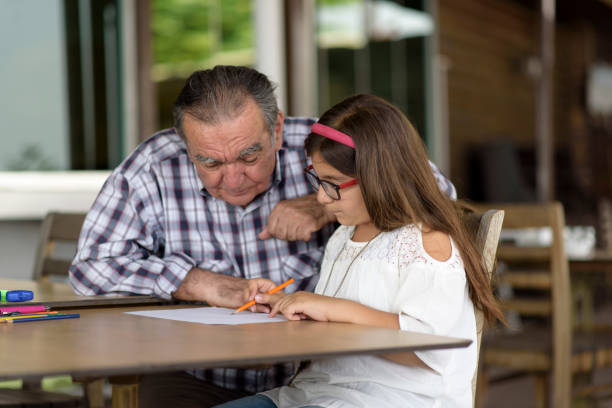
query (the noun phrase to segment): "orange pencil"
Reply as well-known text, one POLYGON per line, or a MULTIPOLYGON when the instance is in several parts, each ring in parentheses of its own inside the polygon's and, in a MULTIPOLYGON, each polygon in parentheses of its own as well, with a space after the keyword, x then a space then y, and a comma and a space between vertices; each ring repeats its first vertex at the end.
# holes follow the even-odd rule
MULTIPOLYGON (((272 294, 277 292, 281 290, 289 285, 295 281, 292 277, 291 279, 290 279, 284 283, 268 291, 267 294, 272 294)), ((256 300, 252 300, 235 310, 232 314, 235 314, 244 310, 256 304, 256 300)))

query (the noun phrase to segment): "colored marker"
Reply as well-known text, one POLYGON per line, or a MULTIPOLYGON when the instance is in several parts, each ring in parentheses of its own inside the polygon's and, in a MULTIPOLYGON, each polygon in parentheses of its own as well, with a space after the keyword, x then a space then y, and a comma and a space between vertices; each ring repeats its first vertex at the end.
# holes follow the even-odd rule
POLYGON ((33 292, 28 290, 0 290, 0 302, 19 302, 31 300, 33 299, 33 292))
POLYGON ((0 314, 4 314, 16 312, 23 313, 31 313, 44 312, 50 309, 46 306, 42 305, 26 305, 22 306, 12 306, 0 307, 0 314))

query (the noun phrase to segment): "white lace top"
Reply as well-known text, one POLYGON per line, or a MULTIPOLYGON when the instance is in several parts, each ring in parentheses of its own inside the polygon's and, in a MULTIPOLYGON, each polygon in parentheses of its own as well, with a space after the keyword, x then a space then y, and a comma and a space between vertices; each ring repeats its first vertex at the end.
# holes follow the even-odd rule
POLYGON ((398 314, 401 329, 405 330, 472 339, 473 343, 467 348, 417 352, 418 357, 436 371, 401 365, 376 356, 356 356, 314 361, 309 367, 299 373, 291 385, 265 392, 280 407, 300 407, 304 405, 316 405, 326 407, 472 407, 471 381, 476 362, 476 327, 473 305, 469 298, 466 278, 462 260, 452 240, 452 254, 447 261, 438 261, 429 256, 423 248, 421 232, 418 227, 411 225, 379 234, 364 250, 365 242, 353 242, 351 238, 355 227, 340 226, 329 241, 325 252, 316 293, 321 293, 327 284, 326 295, 333 295, 341 281, 348 266, 352 265, 336 297, 349 299, 374 308, 398 314))

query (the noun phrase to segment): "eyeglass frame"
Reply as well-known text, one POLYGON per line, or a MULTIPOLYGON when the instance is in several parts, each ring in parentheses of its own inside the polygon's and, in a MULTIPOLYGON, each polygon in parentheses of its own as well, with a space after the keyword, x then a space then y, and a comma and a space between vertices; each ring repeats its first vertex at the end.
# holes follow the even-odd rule
POLYGON ((341 200, 340 190, 350 186, 358 184, 358 179, 353 179, 338 185, 331 182, 325 180, 321 180, 313 171, 313 165, 308 165, 304 170, 307 179, 314 189, 318 190, 321 186, 328 197, 334 200, 341 200), (332 188, 331 192, 335 192, 337 197, 333 196, 327 188, 332 188), (316 184, 314 183, 316 180, 316 184))

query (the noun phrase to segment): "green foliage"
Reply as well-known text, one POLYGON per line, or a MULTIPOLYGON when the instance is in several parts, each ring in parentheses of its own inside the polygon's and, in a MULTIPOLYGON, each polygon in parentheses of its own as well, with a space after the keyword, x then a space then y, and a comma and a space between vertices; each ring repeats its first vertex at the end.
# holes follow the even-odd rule
MULTIPOLYGON (((71 376, 52 376, 50 377, 46 377, 42 379, 42 388, 44 391, 59 392, 63 392, 70 391, 79 392, 81 388, 79 384, 73 382, 71 376)), ((0 382, 0 389, 22 389, 23 380, 11 380, 9 381, 4 381, 0 382)))
POLYGON ((253 61, 254 36, 252 18, 252 2, 248 0, 152 0, 152 17, 154 76, 157 80, 171 77, 182 76, 194 70, 209 67, 218 63, 236 63, 250 66, 253 61))
POLYGON ((42 389, 46 391, 57 392, 66 392, 73 389, 75 393, 81 390, 81 385, 72 381, 72 377, 68 375, 65 376, 55 376, 47 377, 43 378, 42 383, 42 389))
POLYGON ((0 384, 0 389, 21 389, 23 381, 21 380, 10 380, 8 381, 1 381, 0 384))
POLYGON ((254 47, 254 31, 252 13, 252 1, 244 0, 224 0, 222 8, 222 37, 223 41, 222 46, 223 50, 236 50, 254 47))
POLYGON ((356 3, 360 3, 364 0, 317 0, 317 6, 326 5, 334 5, 343 4, 356 3))

